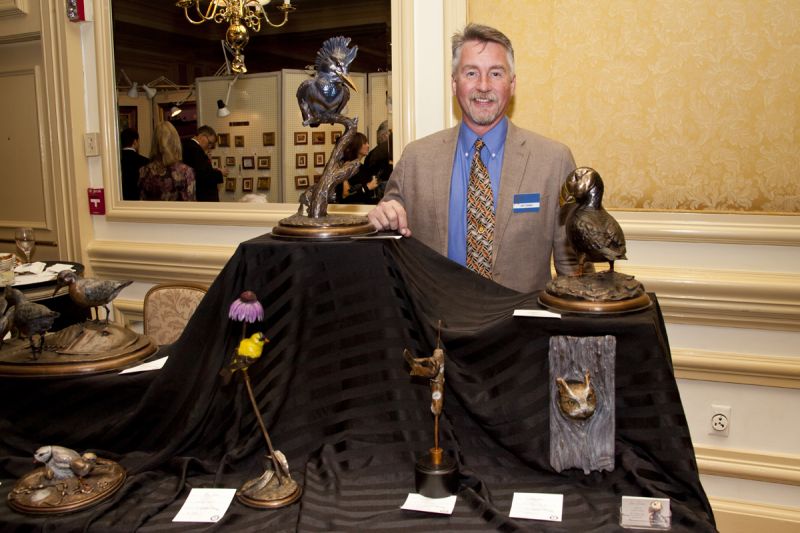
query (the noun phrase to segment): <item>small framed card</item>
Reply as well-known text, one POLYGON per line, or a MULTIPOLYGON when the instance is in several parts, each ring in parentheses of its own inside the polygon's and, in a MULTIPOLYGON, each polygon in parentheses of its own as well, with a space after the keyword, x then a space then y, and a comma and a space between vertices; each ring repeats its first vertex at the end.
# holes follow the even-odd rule
POLYGON ((218 133, 217 136, 217 146, 220 147, 229 147, 230 145, 230 141, 229 134, 227 133, 218 133))
POLYGON ((336 143, 343 133, 339 131, 331 131, 330 134, 331 138, 331 142, 332 144, 336 144, 336 143))
POLYGON ((275 144, 275 132, 264 132, 262 135, 263 146, 274 146, 275 144))
POLYGON ((307 132, 303 131, 298 131, 300 132, 294 132, 294 145, 307 145, 308 143, 308 136, 307 132))
POLYGON ((271 157, 269 156, 259 156, 257 159, 257 168, 260 170, 266 170, 270 169, 271 165, 271 157))
POLYGON ((300 154, 296 154, 296 168, 301 169, 307 168, 308 166, 307 154, 303 153, 298 153, 300 154))
POLYGON ((249 178, 243 178, 242 183, 242 191, 245 192, 252 192, 253 190, 253 183, 254 179, 251 177, 247 177, 249 178))
POLYGON ((260 190, 269 190, 271 187, 271 178, 269 177, 259 177, 257 180, 257 189, 260 190))
POLYGON ((212 167, 216 169, 222 168, 221 167, 221 157, 219 156, 212 156, 210 159, 212 167))
POLYGON ((228 192, 235 192, 236 190, 236 178, 234 177, 226 177, 225 180, 225 191, 228 192))
POLYGON ((312 144, 315 145, 324 145, 325 143, 325 138, 326 136, 324 131, 314 131, 316 132, 312 132, 312 144))
POLYGON ((242 159, 242 169, 254 169, 255 167, 255 160, 254 156, 243 156, 242 159))
POLYGON ((233 156, 226 156, 225 161, 225 166, 228 167, 232 167, 236 165, 236 158, 233 156))
POLYGON ((305 189, 309 187, 309 178, 306 174, 302 176, 295 176, 295 188, 298 189, 305 189))
POLYGON ((326 162, 326 156, 325 152, 314 152, 313 156, 314 158, 314 166, 317 167, 324 167, 326 162))
POLYGON ((238 148, 244 147, 245 145, 245 139, 243 135, 236 135, 234 138, 234 146, 238 148))

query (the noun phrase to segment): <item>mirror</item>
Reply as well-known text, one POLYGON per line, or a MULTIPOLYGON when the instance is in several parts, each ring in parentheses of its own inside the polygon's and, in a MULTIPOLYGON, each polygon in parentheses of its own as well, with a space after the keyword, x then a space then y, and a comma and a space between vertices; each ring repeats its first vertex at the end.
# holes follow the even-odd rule
MULTIPOLYGON (((373 148, 378 124, 391 116, 390 81, 391 61, 391 0, 295 0, 286 25, 276 29, 262 22, 260 33, 250 32, 250 41, 243 50, 248 73, 235 80, 228 72, 222 41, 228 23, 190 24, 172 0, 111 0, 111 20, 113 35, 113 77, 116 83, 117 129, 108 151, 119 155, 119 130, 134 126, 140 133, 139 153, 149 156, 154 124, 168 116, 170 108, 179 102, 182 112, 171 120, 182 137, 192 136, 199 125, 206 123, 214 127, 221 138, 210 154, 213 163, 228 171, 228 180, 220 188, 220 201, 236 201, 249 192, 263 195, 271 203, 286 202, 296 207, 297 187, 313 181, 321 155, 329 156, 335 134, 332 127, 308 128, 296 124, 300 114, 293 96, 300 79, 306 79, 305 66, 312 64, 317 50, 326 38, 337 35, 350 37, 359 50, 350 72, 357 73, 359 95, 352 98, 348 114, 360 116, 359 130, 366 134, 373 148), (229 92, 230 116, 217 118, 217 101, 229 92), (295 132, 307 132, 307 145, 296 145, 295 132), (151 100, 143 88, 157 89, 151 100)), ((283 17, 274 7, 266 6, 271 21, 278 22, 283 17)), ((108 191, 121 199, 120 180, 108 191)), ((119 172, 118 161, 111 168, 119 172)))

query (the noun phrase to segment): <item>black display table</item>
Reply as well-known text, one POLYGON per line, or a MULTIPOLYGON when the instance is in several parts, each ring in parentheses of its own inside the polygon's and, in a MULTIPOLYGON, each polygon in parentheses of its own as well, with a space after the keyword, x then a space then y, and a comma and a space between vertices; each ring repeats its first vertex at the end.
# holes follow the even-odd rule
POLYGON ((119 461, 130 473, 125 485, 112 499, 91 510, 56 518, 28 518, 0 505, 0 531, 178 531, 220 528, 232 531, 362 531, 366 530, 463 531, 618 531, 621 495, 671 498, 674 531, 715 531, 713 516, 699 480, 689 433, 672 370, 664 326, 657 304, 646 311, 618 317, 513 318, 514 308, 536 308, 536 294, 520 294, 485 280, 443 258, 412 239, 316 243, 280 242, 266 236, 243 243, 216 280, 181 338, 169 348, 168 364, 158 373, 86 377, 44 381, 3 381, 0 393, 0 497, 5 499, 15 479, 30 470, 32 450, 43 444, 60 444, 119 461), (612 472, 553 471, 548 462, 548 342, 551 335, 616 335, 616 469, 612 472), (254 510, 235 503, 217 525, 171 523, 191 487, 237 487, 262 472, 265 447, 239 379, 224 388, 217 373, 227 363, 242 329, 227 319, 227 307, 245 289, 253 290, 267 309, 263 331, 271 340, 262 357, 249 371, 275 447, 286 454, 294 477, 305 489, 300 503, 280 510, 254 510), (402 356, 404 347, 421 356, 432 353, 438 320, 443 322, 442 340, 447 353, 447 392, 442 428, 444 447, 455 452, 461 471, 459 498, 453 516, 432 516, 398 509, 414 486, 414 463, 432 444, 429 388, 410 378, 402 356), (564 493, 564 520, 560 523, 508 519, 513 492, 564 493))

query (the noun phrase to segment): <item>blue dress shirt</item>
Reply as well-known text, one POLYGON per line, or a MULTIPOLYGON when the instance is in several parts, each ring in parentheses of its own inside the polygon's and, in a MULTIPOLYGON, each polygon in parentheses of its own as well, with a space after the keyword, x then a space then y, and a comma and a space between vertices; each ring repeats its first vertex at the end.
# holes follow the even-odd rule
MULTIPOLYGON (((479 137, 462 122, 459 133, 451 178, 449 205, 448 234, 447 254, 450 259, 464 265, 466 264, 467 198, 470 168, 474 152, 474 143, 479 137)), ((504 117, 497 125, 481 137, 485 144, 481 152, 481 158, 489 173, 494 200, 494 206, 496 210, 505 143, 508 126, 508 119, 504 117)))

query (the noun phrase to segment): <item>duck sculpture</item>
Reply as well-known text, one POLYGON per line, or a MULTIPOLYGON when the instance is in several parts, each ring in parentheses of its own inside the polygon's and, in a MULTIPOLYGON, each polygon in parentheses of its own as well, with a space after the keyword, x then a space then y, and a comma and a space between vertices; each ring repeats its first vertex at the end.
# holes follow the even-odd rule
POLYGON ((562 207, 570 203, 577 203, 576 207, 568 213, 566 221, 566 234, 578 257, 579 266, 578 275, 583 275, 585 261, 596 262, 609 262, 610 272, 614 272, 614 261, 626 259, 626 246, 624 234, 619 224, 602 206, 604 187, 602 179, 598 172, 588 167, 580 167, 573 171, 567 178, 562 190, 560 201, 562 207))
POLYGON ((75 272, 70 270, 63 270, 57 275, 54 296, 61 287, 68 286, 70 298, 79 306, 85 308, 94 308, 97 320, 99 320, 99 307, 103 307, 106 312, 106 324, 108 321, 110 312, 107 305, 116 298, 123 289, 133 283, 132 281, 101 280, 90 278, 79 278, 75 272))

